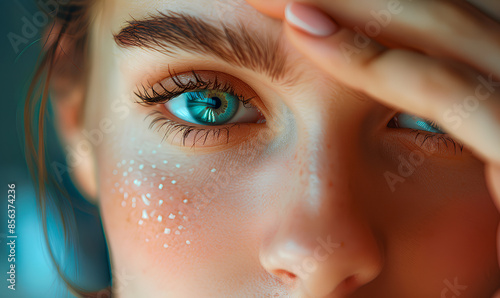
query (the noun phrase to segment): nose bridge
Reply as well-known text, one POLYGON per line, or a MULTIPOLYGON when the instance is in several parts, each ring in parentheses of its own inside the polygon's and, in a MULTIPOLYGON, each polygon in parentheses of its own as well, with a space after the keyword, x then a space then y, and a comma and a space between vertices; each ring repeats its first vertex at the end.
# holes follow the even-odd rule
POLYGON ((337 143, 334 132, 327 137, 321 129, 318 134, 308 133, 295 152, 289 190, 286 195, 290 203, 278 222, 274 234, 262 254, 264 265, 274 273, 287 272, 303 285, 304 291, 314 295, 327 295, 340 285, 349 280, 357 280, 353 284, 365 283, 375 277, 380 269, 381 257, 378 245, 370 226, 356 206, 349 180, 350 174, 348 155, 344 153, 349 149, 337 143))

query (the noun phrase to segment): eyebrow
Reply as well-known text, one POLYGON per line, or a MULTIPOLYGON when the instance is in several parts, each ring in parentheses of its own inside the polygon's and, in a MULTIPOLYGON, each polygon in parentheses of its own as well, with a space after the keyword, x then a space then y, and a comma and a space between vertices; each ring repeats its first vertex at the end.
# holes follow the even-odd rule
POLYGON ((268 75, 272 81, 284 81, 288 84, 292 82, 290 67, 288 67, 286 55, 279 38, 274 38, 269 34, 254 32, 250 31, 241 24, 230 26, 223 24, 216 26, 190 15, 170 11, 166 13, 160 12, 156 15, 151 15, 143 20, 132 19, 119 33, 114 35, 115 42, 121 47, 125 48, 136 47, 151 49, 168 55, 175 58, 179 50, 193 54, 209 55, 220 59, 232 65, 245 68, 268 75))

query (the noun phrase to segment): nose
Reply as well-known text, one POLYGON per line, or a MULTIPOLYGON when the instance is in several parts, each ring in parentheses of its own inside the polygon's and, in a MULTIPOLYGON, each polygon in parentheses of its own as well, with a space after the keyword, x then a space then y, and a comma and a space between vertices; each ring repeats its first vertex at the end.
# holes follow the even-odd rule
MULTIPOLYGON (((357 198, 349 184, 349 168, 347 163, 334 168, 324 165, 316 168, 310 164, 316 162, 311 159, 312 154, 307 153, 308 161, 295 170, 287 197, 290 202, 287 207, 269 229, 260 252, 261 263, 265 269, 299 292, 311 297, 343 297, 377 277, 382 269, 383 257, 382 248, 368 219, 363 214, 359 206, 364 199, 357 198)), ((317 160, 327 160, 332 158, 332 152, 326 153, 329 157, 316 155, 317 160)), ((336 160, 343 160, 338 155, 336 160)))

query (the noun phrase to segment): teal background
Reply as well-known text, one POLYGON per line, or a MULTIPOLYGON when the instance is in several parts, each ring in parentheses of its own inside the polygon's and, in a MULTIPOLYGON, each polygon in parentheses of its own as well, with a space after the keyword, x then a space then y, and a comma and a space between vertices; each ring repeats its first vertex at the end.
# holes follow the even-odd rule
MULTIPOLYGON (((1 130, 0 155, 0 297, 73 297, 65 288, 49 258, 42 231, 33 189, 24 158, 23 147, 22 111, 25 97, 40 51, 40 34, 43 28, 35 26, 37 35, 25 39, 26 43, 20 44, 18 52, 8 37, 11 32, 23 38, 23 28, 25 20, 32 21, 35 14, 39 11, 35 0, 0 1, 1 22, 0 31, 1 42, 0 49, 1 68, 0 75, 1 89, 0 124, 1 130), (7 234, 7 190, 10 183, 16 184, 16 250, 16 291, 9 290, 7 280, 9 265, 7 258, 9 253, 7 234)), ((75 254, 64 250, 64 239, 59 235, 61 230, 57 220, 49 215, 48 221, 51 235, 55 235, 52 244, 58 254, 67 256, 62 263, 68 274, 81 286, 95 291, 107 287, 110 281, 109 265, 106 246, 97 209, 85 201, 66 179, 65 182, 75 206, 76 221, 78 229, 76 247, 79 253, 75 254)), ((48 145, 52 155, 61 163, 65 163, 64 154, 51 130, 48 145)))

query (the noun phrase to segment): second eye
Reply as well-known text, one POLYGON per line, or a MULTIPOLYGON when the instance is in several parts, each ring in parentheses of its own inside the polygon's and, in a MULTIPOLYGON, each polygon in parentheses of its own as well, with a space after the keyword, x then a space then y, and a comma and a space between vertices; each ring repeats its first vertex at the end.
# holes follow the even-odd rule
POLYGON ((264 118, 258 109, 254 107, 246 105, 236 96, 230 93, 217 90, 199 90, 184 93, 168 101, 165 105, 166 109, 181 120, 194 124, 211 126, 222 125, 232 123, 258 123, 264 118))

